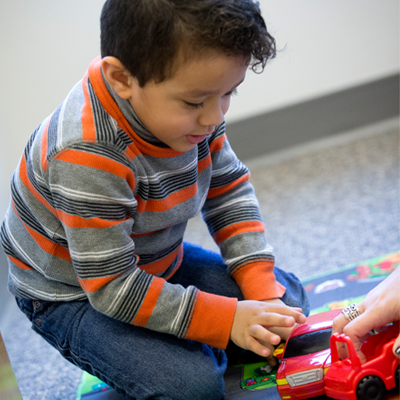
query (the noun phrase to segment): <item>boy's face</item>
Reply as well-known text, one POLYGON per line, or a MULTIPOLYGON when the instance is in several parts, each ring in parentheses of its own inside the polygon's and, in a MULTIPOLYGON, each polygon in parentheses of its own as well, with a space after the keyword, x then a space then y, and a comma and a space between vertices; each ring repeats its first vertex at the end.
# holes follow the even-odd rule
POLYGON ((215 127, 222 122, 225 114, 229 108, 231 96, 237 87, 244 79, 248 64, 242 56, 228 56, 215 53, 211 56, 185 62, 177 68, 172 77, 160 83, 148 82, 141 88, 135 78, 130 79, 130 95, 128 99, 139 118, 152 134, 171 148, 179 152, 186 152, 192 149, 214 131, 215 127))

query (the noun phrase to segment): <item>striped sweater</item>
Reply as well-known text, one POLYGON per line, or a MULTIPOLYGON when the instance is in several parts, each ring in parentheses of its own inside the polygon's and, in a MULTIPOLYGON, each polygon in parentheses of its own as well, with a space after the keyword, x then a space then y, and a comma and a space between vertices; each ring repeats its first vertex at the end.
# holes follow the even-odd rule
POLYGON ((258 300, 282 296, 284 289, 275 279, 271 249, 265 240, 264 229, 253 188, 249 181, 249 171, 236 157, 227 140, 224 122, 211 135, 192 150, 182 154, 173 150, 157 140, 141 123, 127 101, 118 97, 103 77, 99 57, 91 63, 85 76, 71 91, 63 102, 31 135, 11 182, 11 202, 1 229, 1 240, 9 261, 9 289, 16 297, 54 301, 71 301, 88 299, 94 308, 111 317, 131 324, 224 348, 228 342, 237 300, 200 291, 196 288, 170 284, 168 280, 180 266, 183 250, 182 242, 187 221, 201 212, 211 234, 218 245, 229 272, 240 286, 245 298, 258 300))

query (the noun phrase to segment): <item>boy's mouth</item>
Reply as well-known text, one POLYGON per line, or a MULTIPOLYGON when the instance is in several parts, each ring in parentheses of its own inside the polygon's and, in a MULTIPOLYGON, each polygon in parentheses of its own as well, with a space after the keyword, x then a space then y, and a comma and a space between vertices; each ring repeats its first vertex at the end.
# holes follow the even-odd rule
POLYGON ((197 144, 203 141, 208 135, 187 135, 187 139, 189 143, 193 144, 197 144))

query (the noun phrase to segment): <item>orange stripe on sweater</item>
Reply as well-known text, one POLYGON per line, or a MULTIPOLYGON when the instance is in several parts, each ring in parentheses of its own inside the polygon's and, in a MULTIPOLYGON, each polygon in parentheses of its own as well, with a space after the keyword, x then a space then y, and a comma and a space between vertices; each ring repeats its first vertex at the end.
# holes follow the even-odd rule
POLYGON ((166 198, 162 200, 144 200, 139 196, 135 196, 138 203, 137 210, 139 213, 143 213, 145 211, 158 212, 162 212, 168 210, 181 203, 188 200, 196 195, 198 186, 197 187, 197 183, 189 187, 173 193, 166 198))
POLYGON ((19 172, 19 176, 24 185, 28 188, 31 194, 43 205, 53 214, 56 215, 56 211, 43 197, 35 188, 29 179, 27 171, 27 167, 25 159, 23 155, 20 162, 19 172))
POLYGON ((71 261, 71 258, 68 249, 60 245, 53 242, 32 229, 25 224, 22 220, 18 214, 14 202, 12 202, 12 205, 16 214, 24 225, 25 228, 41 249, 50 254, 68 261, 71 261))
POLYGON ((68 214, 58 209, 58 215, 59 219, 63 221, 68 227, 77 228, 99 229, 111 227, 119 224, 129 219, 128 217, 123 220, 115 221, 98 218, 92 218, 88 219, 78 216, 68 214))
POLYGON ((224 142, 226 138, 226 134, 223 134, 223 135, 219 137, 216 139, 211 143, 209 148, 211 153, 215 151, 221 151, 223 147, 224 142))
POLYGON ((139 268, 143 270, 147 273, 153 275, 155 275, 166 270, 173 262, 176 258, 179 252, 181 252, 182 254, 183 249, 183 245, 182 245, 177 248, 177 249, 160 260, 144 265, 139 265, 139 268))
POLYGON ((94 120, 93 116, 93 112, 91 103, 90 98, 88 86, 88 79, 89 77, 87 72, 82 81, 82 87, 84 95, 84 102, 81 115, 82 130, 82 134, 84 142, 96 142, 96 132, 94 120))
POLYGON ((231 190, 235 187, 244 182, 246 182, 249 180, 250 174, 248 173, 235 181, 223 186, 209 190, 207 198, 210 199, 226 193, 231 190))
POLYGON ((14 264, 20 268, 24 270, 31 270, 34 269, 21 261, 13 257, 9 256, 8 257, 13 263, 14 264))
POLYGON ((78 277, 79 282, 84 291, 88 293, 92 293, 98 290, 108 283, 112 280, 116 278, 119 274, 113 276, 100 278, 96 278, 84 280, 78 277))
POLYGON ((208 156, 200 161, 198 163, 198 173, 199 173, 208 168, 211 164, 211 157, 209 153, 208 156))
MULTIPOLYGON (((165 148, 154 145, 150 143, 146 142, 137 135, 131 128, 127 129, 128 128, 123 128, 125 132, 127 132, 132 139, 136 143, 127 145, 129 150, 133 153, 138 154, 144 154, 149 155, 153 157, 160 158, 170 158, 178 156, 184 154, 184 153, 176 151, 170 148, 165 148)), ((125 119, 123 115, 121 116, 125 119)), ((118 118, 116 118, 118 122, 118 118)), ((121 125, 125 125, 121 123, 121 125)))
POLYGON ((260 261, 245 265, 239 268, 233 273, 233 277, 239 286, 246 300, 263 300, 282 297, 286 290, 276 279, 274 272, 274 261, 260 261))
POLYGON ((40 154, 41 160, 41 166, 43 170, 47 172, 48 170, 47 152, 48 150, 48 130, 51 118, 50 116, 43 131, 42 135, 41 146, 41 156, 40 154))
POLYGON ((168 228, 163 228, 165 229, 149 232, 147 232, 139 234, 139 233, 137 234, 131 233, 130 236, 132 238, 142 237, 152 235, 165 230, 170 229, 170 227, 166 227, 168 228))
POLYGON ((129 168, 115 161, 102 156, 79 151, 77 150, 67 150, 57 155, 57 159, 66 162, 94 168, 108 172, 113 174, 126 180, 133 191, 135 187, 135 179, 133 171, 129 168))
POLYGON ((132 322, 133 325, 140 326, 144 327, 145 326, 153 311, 158 298, 159 298, 160 294, 165 283, 165 280, 157 277, 154 277, 141 306, 136 316, 132 322))
POLYGON ((167 280, 171 278, 179 268, 181 266, 183 258, 184 252, 183 247, 183 243, 181 246, 181 250, 179 253, 177 262, 174 268, 169 274, 169 275, 163 278, 166 280, 167 280))
POLYGON ((229 238, 242 233, 253 232, 260 232, 265 233, 265 228, 263 223, 259 221, 245 221, 234 224, 230 225, 216 232, 213 237, 217 244, 222 242, 229 238))

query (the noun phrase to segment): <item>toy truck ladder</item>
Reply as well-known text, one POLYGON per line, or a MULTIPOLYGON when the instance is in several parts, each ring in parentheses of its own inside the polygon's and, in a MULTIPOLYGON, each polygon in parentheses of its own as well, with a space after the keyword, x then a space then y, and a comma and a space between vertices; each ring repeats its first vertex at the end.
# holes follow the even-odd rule
POLYGON ((343 343, 347 345, 350 360, 354 368, 361 366, 361 362, 352 343, 350 338, 344 334, 340 335, 336 333, 331 336, 330 340, 331 356, 332 364, 339 361, 339 356, 337 347, 336 343, 343 343))

